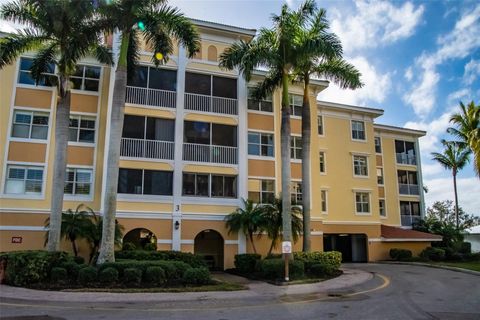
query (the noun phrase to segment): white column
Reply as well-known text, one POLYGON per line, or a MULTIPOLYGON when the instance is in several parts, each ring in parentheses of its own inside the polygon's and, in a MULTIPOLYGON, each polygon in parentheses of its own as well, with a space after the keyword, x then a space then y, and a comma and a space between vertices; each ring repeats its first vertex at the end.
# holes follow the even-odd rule
POLYGON ((420 139, 416 138, 415 143, 415 148, 417 168, 417 176, 418 184, 420 199, 420 212, 422 219, 425 217, 425 213, 426 211, 425 206, 424 195, 423 182, 423 178, 421 166, 421 159, 419 145, 419 140, 420 139))
MULTIPOLYGON (((243 206, 242 198, 244 199, 248 199, 248 152, 247 148, 248 138, 247 113, 247 86, 244 77, 240 74, 237 81, 238 115, 238 189, 239 205, 243 206)), ((244 234, 240 232, 238 235, 238 253, 246 253, 246 239, 244 234)))
POLYGON ((183 151, 184 112, 185 73, 187 62, 186 52, 184 47, 180 45, 179 49, 177 79, 177 92, 176 109, 175 132, 174 164, 173 183, 173 202, 172 225, 172 250, 180 251, 181 249, 182 208, 181 206, 182 188, 182 181, 183 161, 182 157, 183 151), (179 222, 179 228, 175 229, 176 222, 179 222))

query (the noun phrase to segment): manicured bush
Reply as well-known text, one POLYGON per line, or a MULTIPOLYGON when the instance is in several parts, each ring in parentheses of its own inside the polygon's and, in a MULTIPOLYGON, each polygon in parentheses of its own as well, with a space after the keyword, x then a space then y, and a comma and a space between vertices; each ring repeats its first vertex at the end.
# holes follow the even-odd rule
POLYGON ((312 265, 317 264, 332 265, 335 269, 339 269, 342 261, 342 256, 340 252, 336 251, 329 251, 327 252, 294 252, 294 260, 298 260, 303 262, 305 266, 305 271, 309 271, 312 265))
POLYGON ((132 286, 136 286, 140 285, 142 278, 142 270, 135 268, 126 268, 123 273, 122 282, 127 285, 132 286))
POLYGON ((72 261, 68 261, 63 263, 59 266, 66 269, 69 280, 73 283, 77 281, 79 270, 82 268, 86 267, 88 265, 82 264, 84 265, 77 264, 76 262, 72 261))
POLYGON ((469 242, 461 242, 459 246, 458 252, 462 254, 468 254, 472 252, 471 249, 471 243, 469 242))
POLYGON ((103 269, 100 273, 99 271, 99 279, 102 284, 111 285, 117 283, 119 278, 119 274, 117 270, 115 268, 111 267, 103 269))
POLYGON ((431 247, 427 247, 421 252, 420 256, 427 259, 434 261, 440 261, 445 259, 445 250, 443 249, 431 247))
POLYGON ((73 256, 73 261, 78 264, 81 265, 85 264, 85 259, 83 257, 79 256, 75 256, 74 258, 73 256))
POLYGON ((178 261, 186 263, 192 267, 196 268, 199 267, 207 267, 206 263, 202 257, 191 253, 182 252, 178 251, 153 251, 139 250, 127 251, 123 251, 117 251, 115 254, 116 259, 142 260, 140 261, 149 260, 178 261))
POLYGON ((157 250, 157 246, 156 243, 148 243, 144 246, 144 250, 149 251, 155 251, 157 250))
POLYGON ((281 254, 276 254, 272 253, 268 255, 264 258, 267 259, 281 259, 283 255, 281 254))
POLYGON ((411 258, 412 256, 412 252, 411 250, 395 248, 391 248, 389 253, 391 258, 394 260, 401 261, 407 260, 411 258))
POLYGON ((237 254, 234 259, 234 263, 237 270, 239 272, 242 274, 251 274, 256 271, 255 270, 256 263, 261 259, 261 255, 259 254, 237 254))
POLYGON ((314 277, 324 277, 334 275, 337 270, 334 266, 326 264, 315 264, 310 267, 309 274, 310 275, 314 277))
POLYGON ((24 251, 10 252, 1 254, 1 259, 6 260, 5 280, 7 284, 18 286, 31 286, 40 283, 47 283, 50 279, 50 274, 53 267, 58 267, 63 263, 68 261, 68 254, 64 252, 49 252, 41 250, 36 251, 24 251))
POLYGON ((90 286, 94 284, 97 280, 97 269, 94 267, 89 266, 81 269, 80 270, 78 274, 78 283, 82 285, 83 286, 90 286))
POLYGON ((158 266, 151 266, 146 269, 144 276, 144 282, 149 285, 158 286, 159 286, 163 285, 166 281, 165 271, 160 267, 158 266))
POLYGON ((57 284, 63 284, 67 283, 69 278, 66 269, 61 267, 53 267, 51 270, 50 275, 50 279, 52 283, 57 284))
POLYGON ((212 281, 211 280, 210 274, 207 268, 193 268, 186 270, 186 271, 183 277, 183 281, 185 284, 198 285, 203 285, 208 284, 212 281))
POLYGON ((122 246, 122 250, 125 251, 132 251, 137 249, 137 247, 131 242, 124 242, 122 246))
MULTIPOLYGON (((285 268, 283 259, 264 259, 258 264, 258 268, 261 276, 266 279, 284 279, 284 272, 285 268)), ((304 276, 304 263, 299 260, 290 260, 289 263, 289 275, 290 279, 296 279, 300 278, 304 276)))

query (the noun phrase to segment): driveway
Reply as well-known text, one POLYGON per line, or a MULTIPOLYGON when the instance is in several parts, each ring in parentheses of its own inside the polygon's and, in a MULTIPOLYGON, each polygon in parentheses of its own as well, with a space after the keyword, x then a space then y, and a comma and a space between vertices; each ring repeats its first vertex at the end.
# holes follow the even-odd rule
POLYGON ((297 286, 289 288, 265 286, 259 283, 250 283, 250 291, 231 292, 226 294, 208 295, 186 296, 178 296, 178 300, 155 301, 152 297, 132 300, 120 298, 116 301, 96 302, 86 298, 85 302, 66 299, 62 301, 51 301, 49 295, 44 295, 40 300, 27 297, 0 298, 0 318, 21 320, 84 319, 213 319, 219 320, 250 319, 378 319, 480 319, 480 277, 453 271, 418 266, 373 264, 349 264, 344 266, 353 274, 364 275, 369 272, 368 280, 355 283, 353 275, 351 279, 352 286, 339 285, 334 282, 318 287, 297 286))

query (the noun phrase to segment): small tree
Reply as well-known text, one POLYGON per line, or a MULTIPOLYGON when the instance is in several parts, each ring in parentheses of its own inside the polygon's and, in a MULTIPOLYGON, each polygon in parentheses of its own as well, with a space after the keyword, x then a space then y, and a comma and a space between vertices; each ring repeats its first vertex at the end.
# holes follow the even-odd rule
MULTIPOLYGON (((448 223, 455 224, 455 210, 454 206, 453 201, 449 200, 443 201, 437 201, 430 207, 427 210, 426 218, 448 223)), ((459 224, 459 230, 463 231, 477 225, 480 225, 480 217, 468 214, 460 207, 458 208, 459 224)))

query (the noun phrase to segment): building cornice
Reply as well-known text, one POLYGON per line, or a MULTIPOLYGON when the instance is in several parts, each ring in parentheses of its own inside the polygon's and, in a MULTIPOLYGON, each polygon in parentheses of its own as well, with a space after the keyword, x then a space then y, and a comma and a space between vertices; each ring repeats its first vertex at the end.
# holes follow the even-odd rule
POLYGON ((338 109, 346 111, 354 112, 371 115, 374 118, 378 117, 382 115, 383 115, 384 111, 383 109, 379 109, 349 105, 331 102, 323 101, 318 101, 317 99, 317 107, 320 108, 338 109))
POLYGON ((427 132, 425 131, 412 129, 399 127, 389 125, 379 124, 374 124, 374 129, 381 131, 386 131, 390 132, 397 133, 412 135, 417 137, 421 137, 426 135, 427 132))

